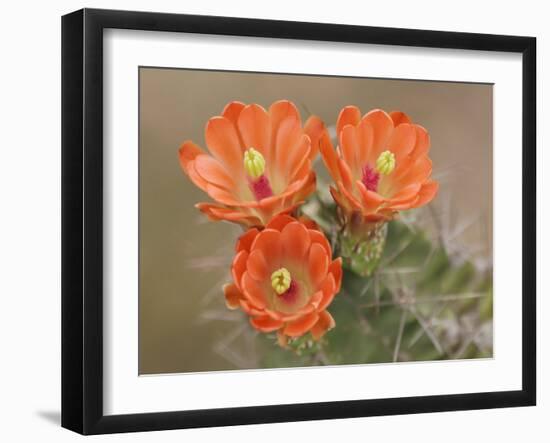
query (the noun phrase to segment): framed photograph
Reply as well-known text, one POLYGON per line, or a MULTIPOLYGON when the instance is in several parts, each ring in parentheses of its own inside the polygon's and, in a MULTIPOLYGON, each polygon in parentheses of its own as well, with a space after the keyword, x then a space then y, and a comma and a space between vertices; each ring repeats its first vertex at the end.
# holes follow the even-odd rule
POLYGON ((62 17, 62 287, 62 426, 83 434, 93 434, 535 405, 536 399, 536 171, 535 38, 202 16, 83 9, 62 17))

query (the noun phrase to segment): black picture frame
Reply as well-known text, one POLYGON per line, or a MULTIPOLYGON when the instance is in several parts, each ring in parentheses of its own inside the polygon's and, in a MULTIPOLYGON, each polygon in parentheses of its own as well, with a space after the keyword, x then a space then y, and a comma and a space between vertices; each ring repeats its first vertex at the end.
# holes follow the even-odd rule
POLYGON ((535 405, 536 401, 536 38, 524 37, 294 22, 156 13, 83 9, 64 16, 62 20, 62 426, 83 434, 94 434, 309 420, 523 406, 535 405), (523 249, 522 270, 522 389, 516 391, 476 393, 265 406, 118 415, 104 415, 103 408, 103 164, 103 30, 108 28, 324 41, 522 53, 523 74, 522 123, 523 249))

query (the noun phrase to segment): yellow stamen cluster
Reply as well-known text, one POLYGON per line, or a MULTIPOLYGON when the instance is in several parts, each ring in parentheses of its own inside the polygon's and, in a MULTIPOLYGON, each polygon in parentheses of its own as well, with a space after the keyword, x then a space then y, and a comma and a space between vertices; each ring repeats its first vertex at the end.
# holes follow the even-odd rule
POLYGON ((280 295, 287 291, 289 289, 291 282, 291 274, 287 269, 283 267, 278 270, 274 271, 271 276, 271 281, 273 289, 280 295))
POLYGON ((262 154, 255 149, 251 147, 245 151, 244 156, 244 167, 247 173, 251 178, 256 179, 260 177, 264 174, 265 168, 265 160, 262 154))
POLYGON ((381 174, 388 175, 394 170, 395 166, 395 156, 392 152, 387 150, 381 153, 376 162, 376 170, 381 174))

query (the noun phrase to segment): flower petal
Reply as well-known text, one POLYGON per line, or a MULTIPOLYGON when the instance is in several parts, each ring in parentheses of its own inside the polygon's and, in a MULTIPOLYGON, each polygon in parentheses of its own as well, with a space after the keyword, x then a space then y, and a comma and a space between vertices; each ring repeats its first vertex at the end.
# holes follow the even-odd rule
POLYGON ((337 293, 339 292, 341 288, 342 276, 342 259, 343 258, 339 257, 337 259, 333 260, 331 264, 330 263, 328 272, 330 272, 334 277, 335 282, 336 284, 336 288, 335 292, 337 293))
POLYGON ((331 247, 328 240, 324 234, 318 230, 314 229, 308 229, 308 231, 311 241, 311 243, 317 243, 321 245, 325 251, 328 257, 332 257, 332 252, 331 247))
POLYGON ((417 196, 421 188, 421 183, 417 183, 415 182, 399 190, 392 198, 388 200, 388 206, 390 207, 393 205, 402 204, 408 202, 412 199, 417 196))
POLYGON ((411 123, 411 119, 408 116, 408 115, 400 111, 393 111, 389 113, 394 125, 394 127, 400 126, 399 125, 404 123, 409 124, 411 123))
POLYGON ((275 331, 279 329, 283 326, 282 322, 274 319, 267 315, 266 316, 251 318, 250 322, 254 328, 262 332, 266 333, 275 331))
POLYGON ((315 340, 319 340, 327 331, 335 327, 335 322, 331 314, 327 311, 323 311, 319 313, 319 317, 317 323, 312 327, 311 332, 312 336, 315 340))
POLYGON ((311 283, 313 287, 317 287, 325 279, 327 272, 329 263, 328 262, 328 257, 323 247, 319 243, 315 243, 311 245, 309 254, 308 263, 308 270, 311 283))
POLYGON ((322 230, 321 229, 317 223, 306 215, 302 215, 298 217, 298 219, 308 230, 312 230, 320 232, 322 230))
POLYGON ((324 164, 332 178, 336 182, 341 180, 340 174, 338 166, 338 156, 333 146, 327 131, 325 130, 321 136, 319 144, 319 147, 324 164))
POLYGON ((291 150, 288 157, 285 169, 287 172, 287 179, 289 180, 296 179, 299 172, 304 164, 309 163, 310 167, 307 169, 311 168, 310 156, 311 146, 311 142, 310 137, 304 134, 299 141, 291 150))
POLYGON ((240 307, 240 301, 243 297, 241 293, 235 284, 226 284, 223 288, 225 298, 227 307, 232 310, 236 309, 240 307))
POLYGON ((256 308, 244 298, 243 297, 240 301, 240 305, 243 311, 247 314, 251 316, 264 316, 265 314, 264 310, 256 308))
POLYGON ((210 119, 207 123, 205 133, 206 143, 210 151, 218 160, 224 164, 227 169, 235 174, 240 173, 243 169, 243 152, 236 129, 231 121, 224 117, 218 116, 210 119))
POLYGON ((317 309, 323 298, 323 292, 320 290, 313 295, 311 297, 308 303, 308 304, 312 306, 313 309, 317 309))
POLYGON ((416 131, 413 125, 407 124, 400 124, 393 132, 387 144, 386 149, 390 150, 395 156, 396 165, 400 163, 402 159, 411 153, 415 146, 416 140, 416 131))
POLYGON ((255 216, 241 211, 205 203, 200 203, 195 206, 213 220, 225 220, 238 223, 244 226, 257 226, 261 224, 261 220, 255 216))
POLYGON ((299 143, 303 134, 300 122, 294 118, 290 117, 281 122, 278 132, 276 133, 275 146, 275 165, 280 174, 285 176, 288 172, 287 159, 291 156, 292 152, 299 143))
POLYGON ((238 252, 242 250, 249 252, 253 241, 255 239, 259 232, 257 228, 253 228, 248 230, 239 237, 236 243, 235 248, 235 252, 238 252))
POLYGON ((357 133, 355 126, 350 125, 346 125, 339 133, 339 145, 342 152, 343 158, 350 170, 355 174, 357 174, 357 172, 362 167, 358 163, 356 159, 356 153, 359 152, 359 147, 357 133))
POLYGON ((407 210, 412 208, 415 207, 416 203, 418 200, 418 194, 411 198, 410 200, 392 204, 384 208, 381 212, 387 214, 389 218, 391 216, 391 212, 407 210))
POLYGON ((287 323, 287 324, 283 331, 285 335, 292 337, 296 337, 300 336, 304 334, 312 328, 317 322, 319 317, 316 311, 314 311, 297 319, 293 321, 287 323))
POLYGON ((231 270, 234 282, 237 286, 242 293, 242 279, 243 275, 246 270, 246 265, 248 257, 248 252, 243 250, 236 254, 234 258, 232 263, 231 270))
POLYGON ((271 122, 271 153, 269 157, 274 160, 275 154, 277 135, 279 131, 281 123, 290 117, 296 121, 301 125, 300 115, 295 105, 291 102, 287 100, 281 100, 272 104, 269 109, 269 114, 271 122))
POLYGON ((362 197, 362 201, 366 209, 370 211, 375 211, 379 206, 385 202, 385 199, 379 194, 377 192, 368 190, 365 186, 361 181, 357 181, 356 184, 362 197))
POLYGON ((258 249, 263 253, 267 263, 270 267, 279 267, 282 249, 281 234, 279 231, 271 229, 264 229, 255 239, 251 247, 251 251, 258 249))
POLYGON ((281 212, 283 208, 282 208, 285 195, 280 194, 269 197, 260 200, 260 208, 263 214, 266 221, 269 220, 272 214, 277 214, 281 212))
POLYGON ((401 186, 405 186, 415 181, 422 183, 428 179, 432 171, 432 163, 430 159, 426 154, 417 158, 413 155, 409 155, 396 167, 395 171, 391 174, 390 179, 393 183, 401 186))
POLYGON ((180 165, 183 171, 187 174, 194 184, 203 190, 206 190, 206 181, 196 172, 193 164, 196 157, 206 154, 203 150, 191 141, 185 141, 179 149, 179 157, 180 165))
POLYGON ((231 207, 238 206, 239 202, 235 197, 228 189, 220 187, 209 182, 206 187, 206 192, 210 197, 218 202, 231 207))
POLYGON ((283 251, 285 258, 299 262, 303 261, 310 247, 310 237, 307 228, 300 223, 295 221, 285 226, 281 233, 281 239, 283 247, 283 251))
POLYGON ((299 166, 294 168, 294 172, 291 173, 288 178, 289 183, 293 183, 293 182, 302 180, 308 176, 312 171, 311 160, 306 158, 303 162, 301 162, 299 166))
POLYGON ((297 206, 303 204, 305 199, 315 191, 316 187, 316 175, 314 171, 310 171, 308 175, 298 182, 293 182, 293 185, 297 184, 297 189, 285 198, 284 206, 286 207, 291 204, 295 206, 285 210, 285 212, 288 213, 295 210, 297 206))
POLYGON ((415 146, 411 154, 414 157, 418 158, 425 155, 429 152, 431 142, 430 141, 430 137, 426 129, 419 125, 414 125, 416 133, 416 141, 415 146))
POLYGON ((419 207, 425 205, 431 201, 436 195, 439 188, 438 182, 431 180, 423 184, 419 192, 419 197, 414 206, 415 207, 419 207))
POLYGON ((240 113, 237 124, 245 148, 253 147, 259 151, 265 156, 269 158, 271 130, 270 125, 270 120, 268 115, 264 108, 256 104, 249 104, 240 113))
POLYGON ((250 271, 245 271, 242 277, 242 281, 241 285, 244 296, 253 306, 259 309, 264 309, 266 306, 266 298, 264 292, 262 288, 252 277, 249 272, 250 271))
POLYGON ((370 124, 373 129, 373 142, 372 149, 369 160, 374 164, 379 155, 385 148, 394 128, 393 122, 390 116, 385 112, 379 109, 376 109, 369 112, 363 117, 363 121, 370 124))
POLYGON ((263 310, 264 313, 268 315, 275 320, 279 321, 283 321, 283 319, 284 315, 280 313, 270 309, 267 308, 263 310))
POLYGON ((365 120, 361 120, 357 127, 358 150, 356 153, 356 157, 359 167, 362 168, 367 164, 370 157, 370 154, 373 149, 374 137, 374 131, 372 126, 369 122, 365 120))
POLYGON ((270 220, 270 221, 266 226, 266 228, 281 231, 288 224, 295 221, 296 220, 292 217, 286 214, 283 214, 276 216, 270 220))
POLYGON ((341 158, 339 159, 338 160, 338 166, 343 185, 344 185, 349 192, 353 189, 353 174, 348 164, 341 158))
POLYGON ((346 200, 348 204, 347 206, 351 206, 351 208, 359 211, 363 208, 362 207, 361 203, 348 189, 353 187, 351 185, 347 188, 342 182, 338 182, 337 184, 340 192, 346 200))
POLYGON ((249 254, 247 262, 247 270, 251 277, 255 280, 259 282, 266 281, 269 277, 269 271, 267 263, 262 253, 258 248, 249 254))
POLYGON ((245 105, 244 103, 236 101, 228 103, 225 107, 222 112, 222 116, 226 118, 233 123, 234 126, 237 127, 238 118, 242 110, 244 109, 245 105))
POLYGON ((206 181, 226 190, 233 190, 235 187, 235 183, 233 179, 229 174, 225 168, 219 161, 208 155, 200 155, 195 158, 194 163, 195 169, 200 176, 206 181))
POLYGON ((318 308, 319 311, 326 309, 330 304, 336 294, 336 283, 333 275, 330 272, 320 286, 321 291, 323 296, 318 308))
POLYGON ((209 203, 203 202, 201 203, 195 204, 195 207, 205 214, 211 221, 229 220, 240 224, 244 226, 255 226, 259 225, 260 221, 255 215, 250 214, 233 209, 224 207, 214 203, 209 203))
POLYGON ((329 188, 331 195, 337 204, 342 208, 348 211, 352 210, 352 207, 345 197, 335 188, 331 185, 329 188))
POLYGON ((313 161, 315 158, 319 150, 319 146, 325 127, 324 122, 318 117, 313 115, 309 117, 304 126, 304 131, 309 137, 311 141, 311 147, 309 155, 309 159, 313 161))
POLYGON ((273 130, 277 130, 280 123, 288 117, 292 117, 297 120, 301 121, 299 112, 295 105, 291 101, 285 100, 280 100, 275 102, 270 106, 269 110, 269 114, 271 121, 273 130))
POLYGON ((345 106, 341 111, 337 119, 336 130, 338 139, 340 137, 340 133, 346 125, 350 125, 355 126, 358 124, 361 119, 361 111, 355 106, 345 106))

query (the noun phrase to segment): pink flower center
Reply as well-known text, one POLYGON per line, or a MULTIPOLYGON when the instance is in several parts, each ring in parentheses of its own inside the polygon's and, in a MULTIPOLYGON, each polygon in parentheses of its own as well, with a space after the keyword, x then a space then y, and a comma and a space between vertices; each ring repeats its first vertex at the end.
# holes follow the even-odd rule
POLYGON ((294 303, 297 299, 299 294, 298 286, 294 279, 290 282, 290 284, 289 288, 286 291, 279 295, 280 298, 286 303, 290 304, 294 303))
POLYGON ((251 179, 249 180, 250 188, 254 195, 257 201, 273 196, 273 192, 270 185, 269 180, 265 175, 261 175, 260 177, 254 180, 251 179))
POLYGON ((363 169, 362 181, 365 186, 368 190, 376 192, 377 191, 378 183, 380 178, 380 174, 370 165, 366 164, 363 169))

